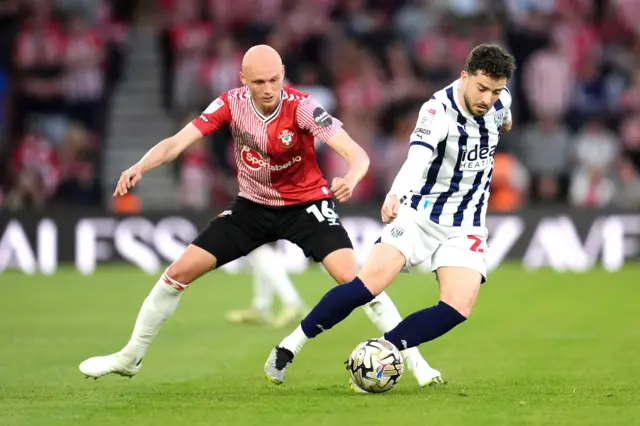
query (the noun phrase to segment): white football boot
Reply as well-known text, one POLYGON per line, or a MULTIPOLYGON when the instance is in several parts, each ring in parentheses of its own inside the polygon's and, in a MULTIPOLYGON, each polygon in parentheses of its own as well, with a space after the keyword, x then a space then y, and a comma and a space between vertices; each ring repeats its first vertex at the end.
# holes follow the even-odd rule
POLYGON ((411 357, 406 357, 403 351, 403 356, 406 367, 415 377, 420 387, 430 387, 447 384, 441 377, 441 372, 430 367, 423 358, 414 359, 411 357))
POLYGON ((108 374, 116 374, 125 377, 133 378, 140 370, 143 359, 137 360, 119 353, 115 353, 110 355, 92 357, 82 362, 79 366, 80 371, 88 378, 92 378, 97 379, 108 374))

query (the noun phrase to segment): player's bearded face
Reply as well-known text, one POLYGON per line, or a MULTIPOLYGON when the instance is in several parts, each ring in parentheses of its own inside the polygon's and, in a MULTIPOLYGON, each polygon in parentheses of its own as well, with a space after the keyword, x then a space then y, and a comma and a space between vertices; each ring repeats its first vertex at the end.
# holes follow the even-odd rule
POLYGON ((466 108, 469 113, 475 116, 481 116, 487 113, 498 99, 507 82, 507 79, 494 79, 485 74, 478 72, 474 75, 469 74, 463 71, 463 96, 466 108))

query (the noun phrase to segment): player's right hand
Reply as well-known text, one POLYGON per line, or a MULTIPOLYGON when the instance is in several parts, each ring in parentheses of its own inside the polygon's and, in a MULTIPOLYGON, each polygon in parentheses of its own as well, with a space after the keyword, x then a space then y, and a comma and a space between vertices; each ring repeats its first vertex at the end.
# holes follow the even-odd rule
POLYGON ((399 211, 400 202, 397 196, 389 193, 385 199, 384 203, 381 210, 381 215, 383 223, 387 224, 392 222, 397 216, 399 211))
POLYGON ((331 188, 330 189, 337 201, 342 203, 350 199, 353 193, 355 183, 351 183, 347 178, 341 178, 337 177, 333 179, 331 188))
POLYGON ((141 180, 142 176, 142 170, 140 166, 135 165, 130 168, 122 172, 115 190, 113 195, 114 197, 118 195, 122 196, 128 193, 128 190, 133 187, 141 180))

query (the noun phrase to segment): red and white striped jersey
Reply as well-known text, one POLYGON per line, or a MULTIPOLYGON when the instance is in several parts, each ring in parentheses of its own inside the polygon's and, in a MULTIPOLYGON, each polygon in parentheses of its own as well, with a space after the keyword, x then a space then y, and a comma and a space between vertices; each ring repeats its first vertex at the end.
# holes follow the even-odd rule
POLYGON ((235 156, 238 172, 240 196, 261 204, 272 206, 282 206, 303 203, 329 197, 331 193, 317 163, 314 145, 315 137, 326 142, 342 127, 342 123, 331 115, 316 101, 308 95, 291 88, 282 89, 280 102, 274 113, 267 117, 263 116, 256 108, 246 87, 230 90, 212 102, 199 117, 195 118, 192 122, 204 136, 208 135, 225 126, 229 126, 234 140, 235 156))

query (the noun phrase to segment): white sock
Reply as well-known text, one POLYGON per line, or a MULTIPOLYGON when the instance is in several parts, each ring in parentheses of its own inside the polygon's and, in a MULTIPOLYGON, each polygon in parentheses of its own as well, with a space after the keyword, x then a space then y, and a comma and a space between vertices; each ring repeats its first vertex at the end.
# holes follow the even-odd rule
POLYGON ((273 303, 273 297, 274 293, 272 288, 267 281, 265 276, 258 270, 254 269, 253 278, 253 298, 252 307, 253 309, 262 313, 266 313, 270 311, 273 303))
MULTIPOLYGON (((363 306, 365 312, 372 322, 380 332, 385 333, 396 327, 402 320, 402 318, 397 308, 386 292, 382 292, 371 302, 363 306)), ((417 347, 414 347, 401 351, 406 362, 405 363, 412 372, 419 362, 426 368, 431 368, 427 362, 422 356, 417 347)))
POLYGON ((264 281, 272 290, 276 292, 283 305, 287 307, 297 308, 303 305, 301 298, 293 285, 282 263, 278 261, 275 251, 270 245, 263 245, 251 253, 250 258, 253 267, 254 273, 262 275, 264 281))
POLYGON ((309 339, 305 334, 302 329, 300 324, 293 332, 282 340, 279 346, 289 350, 295 355, 299 353, 303 346, 309 339))
POLYGON ((149 346, 157 334, 162 325, 174 312, 178 304, 182 291, 187 287, 175 281, 163 274, 143 303, 137 318, 131 338, 127 345, 121 350, 120 354, 134 359, 136 362, 143 358, 149 346))

